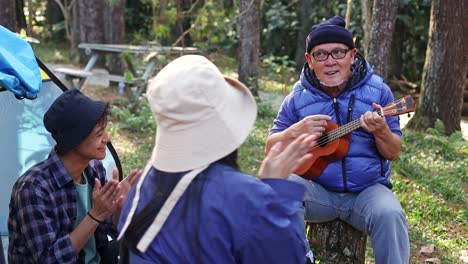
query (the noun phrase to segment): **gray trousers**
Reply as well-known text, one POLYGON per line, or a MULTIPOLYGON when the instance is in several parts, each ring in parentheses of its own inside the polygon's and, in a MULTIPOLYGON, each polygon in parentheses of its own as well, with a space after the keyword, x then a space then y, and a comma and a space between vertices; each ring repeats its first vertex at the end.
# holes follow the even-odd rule
POLYGON ((304 210, 301 211, 299 217, 310 222, 321 222, 330 221, 339 218, 370 236, 376 264, 405 264, 409 263, 409 245, 408 228, 405 215, 399 202, 391 190, 381 184, 377 184, 367 188, 359 193, 342 193, 330 192, 317 183, 307 180, 296 175, 291 175, 289 179, 304 185, 306 189, 304 197, 304 210))

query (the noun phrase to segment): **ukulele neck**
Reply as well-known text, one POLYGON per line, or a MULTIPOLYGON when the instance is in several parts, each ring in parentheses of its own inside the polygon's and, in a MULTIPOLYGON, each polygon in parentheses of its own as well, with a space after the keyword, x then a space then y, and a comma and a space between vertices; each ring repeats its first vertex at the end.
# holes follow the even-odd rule
MULTIPOLYGON (((329 142, 336 140, 360 128, 361 126, 360 119, 358 118, 342 126, 341 126, 334 130, 327 133, 326 134, 329 142)), ((382 109, 378 109, 373 112, 377 112, 380 116, 384 116, 382 114, 382 109)))
POLYGON ((328 142, 331 142, 340 138, 354 131, 361 127, 360 121, 361 120, 357 119, 355 120, 327 133, 326 132, 327 139, 328 137, 328 142))

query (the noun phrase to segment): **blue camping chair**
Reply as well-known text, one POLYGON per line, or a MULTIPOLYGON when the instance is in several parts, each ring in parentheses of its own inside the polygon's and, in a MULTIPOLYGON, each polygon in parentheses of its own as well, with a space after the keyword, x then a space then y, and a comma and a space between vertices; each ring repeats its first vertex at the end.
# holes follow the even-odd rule
MULTIPOLYGON (((44 114, 55 99, 68 88, 41 62, 35 57, 30 45, 15 34, 0 26, 0 75, 0 150, 2 158, 0 160, 0 177, 2 181, 0 188, 0 232, 1 238, 0 247, 2 243, 4 251, 0 251, 0 264, 6 263, 8 240, 8 232, 7 223, 11 191, 16 179, 34 164, 45 159, 55 143, 51 136, 44 127, 43 120, 44 114)), ((111 180, 113 168, 117 167, 122 180, 122 168, 116 152, 110 141, 107 146, 108 154, 103 162, 107 172, 107 177, 111 180)))

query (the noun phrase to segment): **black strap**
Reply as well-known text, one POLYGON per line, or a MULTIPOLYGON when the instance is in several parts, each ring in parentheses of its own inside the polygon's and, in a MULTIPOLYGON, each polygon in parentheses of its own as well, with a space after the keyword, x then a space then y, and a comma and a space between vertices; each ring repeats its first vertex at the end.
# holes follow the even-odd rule
POLYGON ((355 101, 355 96, 356 95, 352 94, 348 105, 348 110, 347 123, 351 122, 352 115, 354 103, 355 101))
POLYGON ((125 242, 122 239, 119 244, 119 264, 129 264, 129 251, 128 247, 127 247, 125 242))

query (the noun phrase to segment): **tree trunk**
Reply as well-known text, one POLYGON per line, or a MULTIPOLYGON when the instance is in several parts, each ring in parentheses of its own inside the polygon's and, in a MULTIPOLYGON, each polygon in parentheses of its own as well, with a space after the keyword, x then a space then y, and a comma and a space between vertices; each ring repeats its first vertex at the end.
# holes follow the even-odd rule
POLYGON ((18 23, 16 13, 16 2, 12 0, 0 0, 0 25, 1 25, 6 28, 13 32, 17 32, 18 30, 18 23))
MULTIPOLYGON (((402 52, 402 41, 405 33, 404 30, 405 30, 401 22, 395 21, 395 28, 393 36, 392 41, 390 52, 391 53, 389 59, 387 69, 387 74, 388 76, 386 80, 389 85, 393 79, 401 79, 401 70, 402 60, 401 56, 402 52)), ((396 87, 391 86, 392 90, 396 87)))
MULTIPOLYGON (((103 16, 103 1, 97 0, 79 0, 78 3, 79 25, 79 36, 80 42, 89 43, 104 43, 105 41, 104 29, 103 16)), ((101 67, 104 66, 104 60, 101 60, 96 64, 101 67)), ((82 62, 86 61, 87 57, 85 56, 81 56, 81 60, 82 62)))
POLYGON ((369 5, 369 0, 361 0, 362 25, 363 31, 362 49, 365 57, 366 55, 367 57, 368 51, 370 38, 371 24, 371 11, 369 5))
POLYGON ((351 21, 352 14, 353 0, 347 0, 347 6, 345 18, 346 27, 349 31, 349 28, 351 21))
POLYGON ((374 1, 372 16, 371 34, 368 49, 367 58, 369 62, 373 67, 375 72, 385 80, 389 80, 389 62, 390 62, 392 39, 395 27, 395 23, 399 4, 399 0, 389 0, 385 1, 374 1))
POLYGON ((16 12, 17 26, 18 30, 23 29, 24 29, 27 27, 26 20, 24 12, 24 0, 16 0, 16 12))
POLYGON ((72 5, 70 6, 71 10, 70 15, 71 13, 71 19, 69 27, 71 29, 70 36, 70 45, 72 53, 76 55, 77 51, 78 42, 80 38, 80 19, 78 7, 78 3, 75 2, 77 1, 73 1, 72 5))
MULTIPOLYGON (((125 12, 126 0, 120 0, 110 4, 106 2, 104 13, 104 21, 105 35, 106 43, 113 44, 125 44, 125 12)), ((118 54, 110 55, 108 63, 108 69, 111 74, 123 75, 124 71, 122 60, 118 54)))
POLYGON ((27 1, 28 17, 26 31, 28 36, 32 36, 32 29, 33 23, 34 13, 32 5, 32 0, 25 0, 27 1))
POLYGON ((240 0, 240 11, 239 22, 240 26, 239 61, 238 72, 239 76, 239 80, 248 86, 253 94, 256 96, 258 95, 258 74, 259 60, 260 36, 261 0, 240 0))
POLYGON ((305 42, 306 38, 311 30, 312 25, 312 20, 310 16, 310 10, 317 4, 312 0, 301 0, 297 5, 298 8, 299 22, 300 29, 298 30, 297 39, 296 44, 297 42, 295 60, 297 67, 297 69, 301 69, 305 62, 305 42))
POLYGON ((104 39, 103 20, 103 7, 100 0, 82 0, 78 2, 78 11, 80 18, 80 22, 79 26, 80 32, 80 41, 88 43, 104 43, 104 39))
POLYGON ((316 259, 320 259, 320 263, 330 263, 365 264, 365 258, 367 235, 349 225, 341 220, 337 219, 332 221, 320 223, 311 223, 309 221, 306 225, 307 232, 307 236, 316 259))
POLYGON ((79 18, 77 8, 77 3, 73 0, 69 1, 65 0, 61 1, 62 0, 54 0, 61 13, 63 16, 66 39, 69 41, 71 55, 74 55, 76 51, 77 41, 79 34, 79 29, 78 24, 79 18))
POLYGON ((178 7, 177 9, 179 14, 183 14, 178 16, 177 21, 177 37, 184 35, 183 36, 179 45, 177 46, 184 46, 182 47, 192 46, 193 42, 190 34, 184 34, 185 32, 191 28, 191 18, 193 14, 189 13, 185 14, 185 12, 189 12, 189 11, 192 7, 192 1, 190 0, 179 0, 181 1, 177 1, 178 7))
POLYGON ((64 16, 63 15, 58 4, 53 0, 48 0, 46 6, 46 10, 45 14, 47 23, 50 31, 52 27, 52 26, 64 20, 64 16))
POLYGON ((422 76, 422 86, 420 98, 414 118, 409 123, 409 127, 424 130, 434 126, 435 121, 439 119, 444 123, 446 132, 448 135, 461 130, 460 124, 463 101, 463 95, 465 78, 467 73, 468 53, 468 23, 465 17, 467 12, 468 4, 465 0, 455 0, 451 1, 437 0, 433 0, 431 8, 431 13, 428 44, 426 54, 426 58, 422 76))

